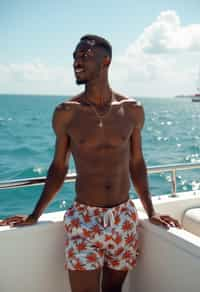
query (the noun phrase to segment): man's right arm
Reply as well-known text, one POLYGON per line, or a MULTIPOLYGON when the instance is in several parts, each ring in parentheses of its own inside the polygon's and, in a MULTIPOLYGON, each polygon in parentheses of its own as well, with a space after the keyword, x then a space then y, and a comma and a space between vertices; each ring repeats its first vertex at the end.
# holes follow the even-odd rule
POLYGON ((28 225, 36 223, 43 211, 54 197, 62 185, 64 181, 66 174, 68 170, 68 166, 70 153, 70 139, 67 133, 67 126, 71 115, 71 111, 65 111, 62 107, 58 107, 55 111, 53 117, 53 123, 52 121, 54 131, 56 136, 56 143, 54 157, 52 162, 49 168, 46 181, 41 196, 34 209, 31 215, 27 216, 16 216, 3 220, 0 225, 6 225, 19 226, 28 225))
POLYGON ((68 166, 70 153, 70 139, 66 132, 67 130, 66 112, 58 108, 55 112, 53 118, 53 128, 55 132, 56 136, 56 142, 54 158, 49 168, 47 177, 45 185, 41 196, 32 214, 33 217, 37 219, 39 218, 45 208, 53 198, 59 190, 63 183, 68 170, 68 166))

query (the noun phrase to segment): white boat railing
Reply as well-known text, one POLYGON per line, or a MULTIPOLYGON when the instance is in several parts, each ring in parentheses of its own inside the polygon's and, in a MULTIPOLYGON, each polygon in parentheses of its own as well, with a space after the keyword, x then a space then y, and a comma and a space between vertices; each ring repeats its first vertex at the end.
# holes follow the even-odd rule
MULTIPOLYGON (((176 178, 176 172, 179 171, 186 170, 199 169, 200 167, 200 163, 189 163, 185 164, 183 163, 181 164, 172 164, 157 166, 153 166, 147 167, 147 170, 148 174, 162 173, 167 172, 171 172, 171 177, 172 191, 171 195, 176 197, 176 187, 177 183, 176 178)), ((0 182, 0 190, 20 188, 21 187, 26 187, 45 184, 46 178, 45 176, 41 177, 29 178, 4 181, 0 182)), ((64 182, 74 182, 76 179, 76 173, 69 173, 65 178, 64 182)))

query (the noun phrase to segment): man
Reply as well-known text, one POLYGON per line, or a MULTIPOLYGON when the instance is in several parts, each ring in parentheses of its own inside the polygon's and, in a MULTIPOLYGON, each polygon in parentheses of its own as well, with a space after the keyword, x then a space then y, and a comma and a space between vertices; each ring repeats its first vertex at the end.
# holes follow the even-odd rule
POLYGON ((147 173, 142 151, 141 140, 141 132, 144 122, 144 112, 142 106, 135 101, 113 92, 109 85, 108 78, 108 70, 112 56, 112 49, 107 40, 95 35, 87 35, 82 37, 74 52, 74 68, 77 84, 85 84, 85 90, 74 98, 59 105, 54 112, 53 121, 53 126, 56 136, 55 154, 48 172, 46 183, 40 199, 31 215, 27 216, 17 216, 4 220, 2 224, 8 224, 16 226, 22 226, 36 223, 46 206, 51 201, 62 185, 68 169, 69 157, 72 153, 75 162, 77 175, 76 184, 76 198, 74 203, 66 212, 64 221, 66 234, 66 267, 69 271, 69 275, 71 286, 73 292, 89 291, 96 292, 100 291, 99 279, 102 270, 102 292, 117 292, 121 291, 127 272, 135 266, 137 249, 137 213, 133 203, 129 198, 130 177, 148 215, 149 219, 152 223, 166 227, 175 226, 179 227, 179 223, 169 216, 156 214, 152 202, 148 186, 147 173))

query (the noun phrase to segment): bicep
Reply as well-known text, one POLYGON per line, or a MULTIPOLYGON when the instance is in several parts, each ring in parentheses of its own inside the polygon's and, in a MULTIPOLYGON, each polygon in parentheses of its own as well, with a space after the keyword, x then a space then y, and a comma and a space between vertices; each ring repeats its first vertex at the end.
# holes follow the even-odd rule
POLYGON ((142 106, 138 106, 135 111, 135 117, 133 129, 131 134, 130 143, 130 150, 131 154, 130 157, 131 161, 135 162, 141 160, 139 159, 143 158, 142 147, 142 137, 141 133, 144 123, 144 111, 142 106))
POLYGON ((56 136, 56 140, 55 147, 53 163, 62 168, 67 166, 69 161, 70 153, 70 138, 67 134, 67 123, 66 114, 62 111, 58 109, 56 109, 53 116, 52 125, 53 128, 56 136))
POLYGON ((138 161, 142 158, 143 158, 142 148, 142 144, 141 129, 137 128, 134 128, 132 132, 132 134, 130 140, 130 162, 134 163, 138 161))
POLYGON ((65 167, 67 166, 69 162, 70 152, 70 138, 66 135, 60 135, 56 137, 55 149, 54 154, 53 162, 61 167, 65 167))

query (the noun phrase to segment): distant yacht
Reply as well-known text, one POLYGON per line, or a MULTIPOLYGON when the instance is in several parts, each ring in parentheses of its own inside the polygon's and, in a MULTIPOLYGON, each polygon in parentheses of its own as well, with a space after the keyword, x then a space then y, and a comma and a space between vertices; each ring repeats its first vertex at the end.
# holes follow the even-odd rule
POLYGON ((196 94, 192 97, 192 102, 200 102, 200 93, 198 93, 196 94))
POLYGON ((195 94, 192 98, 192 102, 200 102, 200 88, 197 88, 198 93, 195 94))
POLYGON ((197 81, 196 88, 197 86, 197 92, 192 94, 184 94, 176 95, 175 98, 189 98, 193 101, 191 102, 200 102, 200 86, 199 88, 200 80, 200 68, 199 71, 197 81))
MULTIPOLYGON (((177 98, 189 98, 194 102, 200 102, 200 92, 198 93, 186 95, 182 94, 174 96, 177 98)), ((196 90, 200 91, 199 88, 196 90)))
POLYGON ((189 95, 181 94, 179 95, 174 96, 177 98, 192 98, 195 96, 191 94, 189 95))

